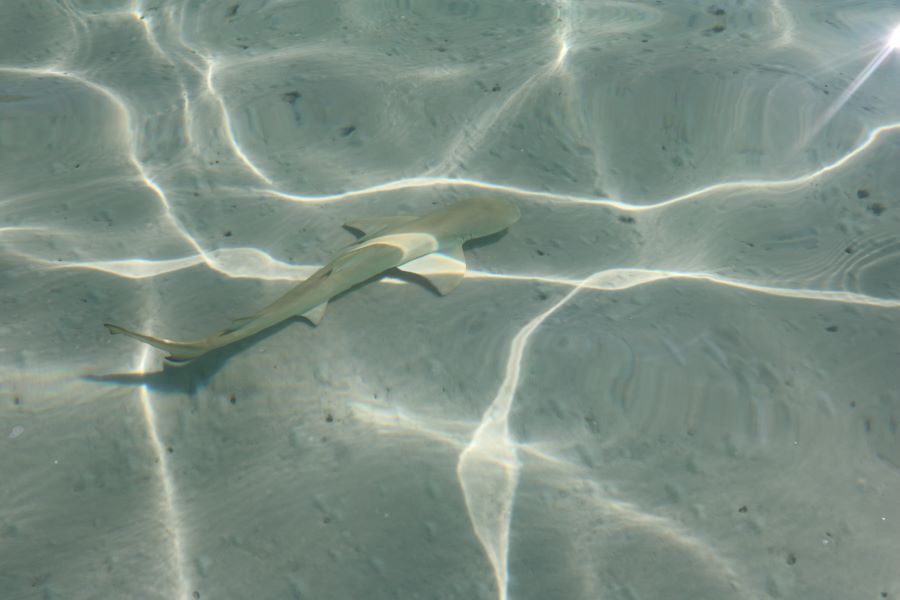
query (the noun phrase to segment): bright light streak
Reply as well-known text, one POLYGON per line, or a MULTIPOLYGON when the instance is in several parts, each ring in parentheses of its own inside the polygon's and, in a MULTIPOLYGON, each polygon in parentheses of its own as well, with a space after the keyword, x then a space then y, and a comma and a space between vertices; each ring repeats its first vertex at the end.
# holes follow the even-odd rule
POLYGON ((896 50, 900 50, 900 24, 894 30, 888 42, 889 47, 896 50))
POLYGON ((894 50, 900 50, 900 24, 893 31, 887 42, 882 48, 832 104, 826 110, 813 126, 808 134, 802 137, 794 147, 794 153, 806 146, 831 120, 837 113, 858 90, 890 54, 894 50))

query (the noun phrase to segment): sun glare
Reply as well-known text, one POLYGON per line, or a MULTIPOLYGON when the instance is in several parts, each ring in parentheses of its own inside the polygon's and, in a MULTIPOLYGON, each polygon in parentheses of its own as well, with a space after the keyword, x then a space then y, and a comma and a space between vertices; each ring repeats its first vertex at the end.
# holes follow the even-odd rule
POLYGON ((888 44, 891 48, 900 50, 900 24, 894 30, 889 40, 888 44))

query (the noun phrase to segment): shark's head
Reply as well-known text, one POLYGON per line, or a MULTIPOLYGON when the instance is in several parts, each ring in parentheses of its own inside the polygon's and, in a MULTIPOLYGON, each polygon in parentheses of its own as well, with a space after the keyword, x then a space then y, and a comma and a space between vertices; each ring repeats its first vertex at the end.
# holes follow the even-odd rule
POLYGON ((473 197, 461 201, 448 208, 449 219, 455 221, 465 240, 478 238, 493 234, 505 229, 520 219, 521 213, 515 204, 505 199, 496 197, 473 197))

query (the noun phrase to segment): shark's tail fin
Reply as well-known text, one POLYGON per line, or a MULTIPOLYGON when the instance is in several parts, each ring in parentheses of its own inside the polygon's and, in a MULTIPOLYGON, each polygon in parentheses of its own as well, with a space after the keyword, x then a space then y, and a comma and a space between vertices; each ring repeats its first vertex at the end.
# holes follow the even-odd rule
POLYGON ((210 349, 202 342, 179 342, 162 338, 158 338, 135 332, 113 324, 103 323, 111 334, 123 334, 160 349, 167 351, 169 354, 165 359, 172 364, 181 364, 187 362, 204 354, 210 349))

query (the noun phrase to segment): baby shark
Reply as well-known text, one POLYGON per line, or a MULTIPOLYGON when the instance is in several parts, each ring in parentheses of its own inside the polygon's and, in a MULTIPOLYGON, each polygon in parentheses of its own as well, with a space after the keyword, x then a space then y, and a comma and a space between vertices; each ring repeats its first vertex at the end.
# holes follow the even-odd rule
POLYGON ((250 316, 234 320, 230 326, 217 334, 196 341, 177 341, 141 334, 116 325, 104 324, 111 334, 123 334, 167 352, 166 361, 172 364, 182 364, 214 350, 246 338, 295 316, 302 316, 316 326, 323 318, 328 302, 337 295, 394 267, 424 277, 442 296, 452 291, 464 278, 466 267, 462 246, 466 241, 500 232, 520 219, 520 211, 513 203, 499 198, 477 197, 464 200, 419 217, 409 216, 366 218, 346 223, 347 227, 362 232, 363 236, 307 279, 269 305, 250 316))

